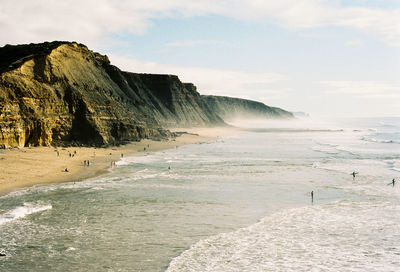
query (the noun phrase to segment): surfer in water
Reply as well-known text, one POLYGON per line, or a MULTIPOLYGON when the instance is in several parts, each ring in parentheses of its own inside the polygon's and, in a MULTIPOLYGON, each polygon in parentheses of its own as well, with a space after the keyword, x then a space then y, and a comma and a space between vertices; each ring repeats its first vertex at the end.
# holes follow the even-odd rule
POLYGON ((356 175, 359 173, 354 171, 350 174, 353 176, 353 180, 354 182, 356 175))
POLYGON ((392 182, 391 182, 387 185, 392 185, 394 187, 395 186, 395 182, 396 182, 394 178, 393 177, 392 182))
POLYGON ((310 194, 311 194, 311 202, 313 205, 313 196, 314 194, 312 190, 310 194))

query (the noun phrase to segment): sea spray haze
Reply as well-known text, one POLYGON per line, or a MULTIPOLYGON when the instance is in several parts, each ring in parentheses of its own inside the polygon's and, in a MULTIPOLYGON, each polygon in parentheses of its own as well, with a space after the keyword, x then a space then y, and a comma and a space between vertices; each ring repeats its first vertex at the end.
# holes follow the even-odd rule
POLYGON ((6 255, 0 262, 0 271, 64 271, 68 270, 81 271, 121 270, 136 271, 308 271, 312 270, 335 271, 396 271, 399 266, 400 187, 388 185, 392 179, 399 177, 400 145, 396 140, 400 132, 399 118, 377 118, 373 119, 341 120, 321 125, 306 121, 310 125, 274 124, 257 121, 248 124, 247 132, 222 138, 215 142, 188 146, 142 156, 125 158, 107 175, 82 182, 38 187, 18 191, 0 198, 1 215, 0 244, 6 255), (353 170, 359 172, 354 182, 350 174, 353 170), (314 205, 311 205, 310 191, 314 191, 314 205), (19 217, 16 211, 30 210, 19 217))

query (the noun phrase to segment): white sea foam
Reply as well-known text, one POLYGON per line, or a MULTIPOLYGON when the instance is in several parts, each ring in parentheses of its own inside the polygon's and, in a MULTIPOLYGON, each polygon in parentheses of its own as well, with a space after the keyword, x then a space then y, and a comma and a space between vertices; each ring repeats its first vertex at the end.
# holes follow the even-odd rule
POLYGON ((315 162, 313 165, 314 168, 318 168, 333 171, 339 172, 345 174, 350 174, 354 171, 359 172, 362 177, 367 175, 373 178, 385 176, 391 176, 390 166, 384 161, 368 159, 361 160, 349 159, 332 159, 325 161, 319 162, 315 162))
POLYGON ((129 161, 126 159, 122 159, 120 160, 115 163, 117 166, 128 165, 132 164, 134 162, 129 161))
POLYGON ((400 172, 400 160, 398 159, 394 160, 385 160, 385 162, 392 171, 400 172))
POLYGON ((172 260, 167 271, 272 271, 397 271, 400 264, 400 246, 397 241, 396 236, 399 232, 398 224, 400 208, 389 203, 340 202, 322 206, 306 207, 288 210, 268 216, 258 223, 231 233, 220 234, 198 242, 179 256, 172 260))
POLYGON ((17 207, 7 212, 0 215, 0 225, 4 224, 17 219, 22 218, 28 215, 39 212, 47 210, 52 209, 52 206, 48 204, 49 205, 40 205, 29 203, 24 203, 24 205, 22 206, 17 207))
POLYGON ((331 154, 331 155, 335 154, 339 154, 337 153, 341 152, 334 147, 325 145, 322 145, 318 146, 313 146, 312 149, 317 152, 321 152, 327 154, 331 154))
POLYGON ((149 163, 157 161, 160 159, 161 154, 160 152, 157 152, 149 154, 144 154, 140 156, 134 156, 128 157, 128 156, 121 159, 121 160, 115 163, 118 165, 128 165, 140 163, 149 163))
POLYGON ((400 141, 387 139, 378 139, 370 137, 362 137, 363 142, 364 141, 378 143, 388 143, 399 144, 400 142, 400 141))

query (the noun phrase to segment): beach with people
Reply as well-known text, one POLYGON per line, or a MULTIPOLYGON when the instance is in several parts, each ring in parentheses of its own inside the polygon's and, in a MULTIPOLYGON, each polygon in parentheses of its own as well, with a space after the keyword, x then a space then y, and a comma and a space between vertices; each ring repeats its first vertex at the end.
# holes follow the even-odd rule
POLYGON ((222 136, 238 133, 239 129, 224 127, 226 128, 182 128, 172 129, 176 132, 185 132, 176 137, 165 140, 156 141, 147 139, 118 146, 106 147, 24 147, 0 150, 0 196, 15 190, 40 184, 68 182, 75 182, 80 181, 106 173, 112 166, 111 162, 116 162, 122 158, 121 154, 125 154, 125 156, 142 156, 152 152, 174 148, 184 145, 213 141, 222 136))

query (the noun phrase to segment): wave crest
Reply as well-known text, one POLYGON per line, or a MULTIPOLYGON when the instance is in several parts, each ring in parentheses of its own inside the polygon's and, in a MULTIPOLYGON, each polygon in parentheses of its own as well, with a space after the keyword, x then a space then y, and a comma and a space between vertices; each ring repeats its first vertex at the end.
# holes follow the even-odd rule
POLYGON ((24 203, 24 205, 22 206, 17 207, 5 213, 0 215, 0 225, 10 222, 17 219, 22 218, 28 215, 39 212, 47 210, 52 209, 52 205, 48 204, 49 205, 40 205, 29 203, 24 203))

